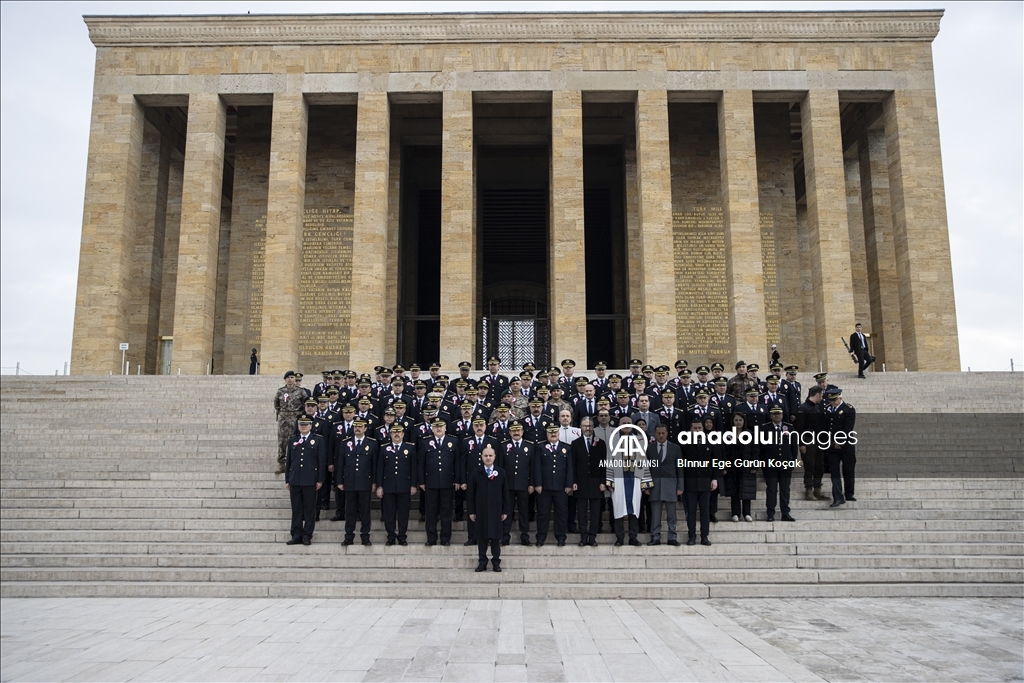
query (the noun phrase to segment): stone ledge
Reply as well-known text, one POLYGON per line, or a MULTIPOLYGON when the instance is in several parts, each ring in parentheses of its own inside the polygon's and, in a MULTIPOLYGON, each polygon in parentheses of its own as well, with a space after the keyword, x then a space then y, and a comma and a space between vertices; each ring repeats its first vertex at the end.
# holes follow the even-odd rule
POLYGON ((938 32, 943 10, 798 12, 528 13, 451 14, 367 14, 331 15, 85 16, 91 40, 96 47, 133 46, 356 44, 617 42, 848 42, 933 41, 938 32))

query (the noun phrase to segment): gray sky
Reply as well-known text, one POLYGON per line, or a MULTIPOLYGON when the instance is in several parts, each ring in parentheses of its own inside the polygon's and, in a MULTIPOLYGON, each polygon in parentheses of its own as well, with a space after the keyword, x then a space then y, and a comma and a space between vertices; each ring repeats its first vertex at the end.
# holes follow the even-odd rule
MULTIPOLYGON (((768 9, 914 9, 942 7, 941 3, 891 2, 631 2, 247 2, 93 2, 71 3, 3 2, 0 6, 0 242, 0 365, 3 373, 13 373, 16 362, 33 374, 51 374, 69 361, 75 297, 95 52, 81 18, 85 14, 154 14, 481 11, 582 11, 768 9)), ((1024 230, 1022 223, 1022 169, 1024 14, 1022 3, 949 3, 933 48, 962 366, 976 370, 1008 370, 1011 356, 1019 368, 1024 362, 1024 230)))

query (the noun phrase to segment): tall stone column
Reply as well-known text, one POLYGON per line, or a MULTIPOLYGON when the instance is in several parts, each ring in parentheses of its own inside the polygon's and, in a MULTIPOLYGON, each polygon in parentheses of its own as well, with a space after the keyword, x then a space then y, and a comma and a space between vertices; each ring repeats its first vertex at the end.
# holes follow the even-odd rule
POLYGON ((271 138, 261 338, 261 370, 268 374, 278 374, 297 367, 299 354, 300 276, 301 272, 308 122, 308 107, 301 91, 274 94, 271 130, 271 138))
POLYGON ((117 373, 121 363, 120 343, 128 341, 131 290, 131 260, 135 239, 136 206, 139 184, 145 112, 132 95, 94 95, 90 133, 82 233, 72 346, 71 371, 77 375, 117 373))
POLYGON ((223 174, 226 106, 217 93, 192 93, 189 98, 184 175, 183 180, 175 304, 172 373, 180 369, 183 374, 205 374, 212 360, 223 174))
POLYGON ((133 286, 130 320, 128 361, 130 369, 135 370, 140 366, 143 374, 155 374, 158 350, 158 327, 160 312, 160 294, 162 286, 163 256, 171 143, 157 128, 147 121, 144 128, 142 162, 140 170, 134 248, 131 275, 133 286))
POLYGON ((898 371, 906 367, 904 363, 902 325, 894 243, 885 134, 881 128, 867 130, 858 143, 868 282, 871 316, 872 349, 879 362, 886 364, 888 369, 898 371))
POLYGON ((894 239, 905 363, 908 369, 924 371, 957 371, 960 367, 958 334, 953 288, 935 95, 933 90, 897 91, 886 99, 883 112, 887 151, 894 239))
POLYGON ((474 181, 473 108, 472 92, 443 91, 441 225, 441 276, 440 293, 441 307, 440 334, 441 366, 453 370, 461 361, 469 361, 476 367, 477 313, 477 268, 474 181))
POLYGON ((671 173, 667 92, 662 90, 640 90, 637 94, 636 117, 636 136, 640 237, 640 255, 643 265, 640 284, 643 332, 642 330, 643 349, 634 349, 647 363, 672 365, 677 356, 676 328, 677 316, 675 289, 672 208, 671 173))
POLYGON ((387 325, 394 325, 395 321, 386 319, 386 283, 388 216, 388 188, 390 155, 390 112, 387 92, 361 92, 358 99, 356 131, 356 144, 352 287, 349 366, 359 372, 365 372, 380 364, 385 356, 384 344, 387 325))
POLYGON ((729 302, 729 322, 735 357, 750 362, 766 360, 767 354, 767 341, 758 185, 752 92, 748 90, 727 90, 722 93, 718 109, 718 121, 721 176, 721 190, 725 235, 726 274, 729 302))
POLYGON ((818 358, 827 370, 847 370, 850 366, 849 358, 839 338, 849 333, 855 323, 848 222, 846 202, 846 185, 842 145, 838 92, 834 90, 810 90, 801 101, 801 118, 807 205, 807 227, 810 245, 818 358))
POLYGON ((582 101, 582 91, 553 91, 552 96, 552 145, 550 191, 551 220, 549 234, 549 279, 552 362, 558 363, 565 358, 571 358, 582 367, 587 367, 586 271, 584 215, 582 101))

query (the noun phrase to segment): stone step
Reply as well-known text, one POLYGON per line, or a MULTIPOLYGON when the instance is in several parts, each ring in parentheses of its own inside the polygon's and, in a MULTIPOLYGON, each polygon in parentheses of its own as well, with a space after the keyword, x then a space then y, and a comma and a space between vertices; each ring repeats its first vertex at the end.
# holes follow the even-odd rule
MULTIPOLYGON (((519 569, 511 562, 503 573, 487 572, 472 574, 467 571, 476 565, 476 557, 465 557, 462 567, 446 569, 420 569, 414 573, 416 582, 449 584, 468 583, 532 583, 621 585, 639 581, 654 584, 726 583, 730 584, 773 583, 815 584, 824 583, 1010 583, 1023 580, 1024 572, 1009 570, 977 569, 869 569, 812 570, 808 569, 693 570, 646 569, 639 578, 635 569, 519 569)), ((247 569, 243 568, 213 569, 152 567, 138 568, 32 568, 0 568, 0 579, 4 582, 28 581, 71 582, 144 582, 155 581, 178 582, 223 582, 270 583, 296 579, 296 572, 290 568, 247 569)), ((395 583, 401 583, 411 577, 406 569, 335 569, 323 570, 304 568, 300 576, 307 582, 374 583, 386 578, 395 583)))
MULTIPOLYGON (((504 554, 515 559, 515 567, 522 569, 596 569, 640 570, 653 569, 714 569, 728 571, 739 569, 843 569, 866 568, 895 569, 981 569, 1024 570, 1024 556, 871 555, 853 556, 806 556, 752 553, 748 555, 695 555, 691 553, 643 555, 616 552, 612 554, 599 553, 573 556, 550 555, 504 554)), ((0 566, 15 568, 37 567, 41 568, 156 567, 220 568, 361 569, 393 568, 408 569, 445 569, 465 567, 466 555, 436 556, 432 553, 417 553, 393 547, 392 552, 358 555, 339 552, 331 554, 312 553, 269 555, 184 555, 116 554, 65 555, 47 554, 24 555, 6 554, 0 558, 0 566)))
MULTIPOLYGON (((871 555, 1000 556, 1024 556, 1024 545, 1017 543, 902 543, 898 542, 880 543, 750 543, 737 541, 732 537, 720 538, 713 532, 714 546, 701 549, 703 554, 736 556, 745 555, 856 556, 871 555)), ((228 542, 114 542, 99 540, 95 541, 39 542, 35 541, 0 542, 0 552, 25 555, 40 554, 145 554, 157 556, 183 555, 243 555, 268 556, 295 553, 281 541, 232 543, 228 542)), ((545 556, 564 557, 611 555, 617 557, 645 557, 678 556, 683 550, 671 546, 613 547, 614 535, 601 534, 598 547, 579 548, 574 541, 561 548, 550 542, 543 547, 525 547, 515 544, 505 547, 503 553, 510 556, 539 557, 545 556)), ((424 555, 430 557, 460 556, 474 552, 458 541, 447 547, 440 546, 426 547, 419 542, 403 547, 388 547, 379 541, 368 547, 357 544, 345 548, 338 542, 327 542, 315 534, 313 544, 301 550, 305 554, 331 555, 340 553, 349 556, 389 555, 398 558, 424 555)))
MULTIPOLYGON (((205 507, 202 499, 89 499, 49 500, 40 498, 17 498, 4 501, 3 513, 4 519, 124 519, 130 517, 141 519, 262 519, 284 520, 290 519, 290 512, 275 501, 251 501, 237 500, 237 507, 205 507)), ((880 508, 855 508, 852 504, 837 509, 793 505, 793 509, 799 512, 799 522, 825 520, 955 520, 971 522, 979 518, 973 510, 942 509, 937 508, 891 511, 880 508)), ((1007 508, 1002 510, 986 510, 984 520, 1009 522, 1024 520, 1024 510, 1007 508)), ((732 523, 729 519, 728 501, 720 501, 719 523, 732 523)), ((752 511, 756 520, 764 520, 766 515, 763 505, 752 511)), ((418 515, 414 514, 410 522, 413 528, 419 528, 418 515)), ((335 513, 331 510, 323 514, 322 520, 326 520, 335 513)))
MULTIPOLYGON (((1024 533, 1016 531, 881 531, 850 532, 839 530, 822 532, 818 531, 735 531, 723 533, 713 528, 712 535, 721 534, 733 543, 878 543, 992 543, 1005 544, 1024 543, 1024 533)), ((31 530, 0 531, 0 542, 8 543, 27 542, 73 542, 77 541, 119 543, 175 543, 192 542, 215 543, 252 542, 274 543, 287 541, 289 537, 288 531, 247 531, 137 530, 108 531, 88 529, 71 531, 31 530)), ((318 530, 315 537, 318 542, 329 543, 340 542, 345 534, 340 530, 318 530)), ((425 531, 409 531, 409 543, 425 542, 425 531)), ((371 540, 381 543, 386 539, 385 531, 379 529, 371 531, 371 540)), ((454 533, 452 543, 460 543, 465 540, 464 533, 454 533)), ((549 544, 554 545, 554 538, 549 535, 549 544)))
MULTIPOLYGON (((166 519, 158 517, 140 518, 133 516, 126 519, 113 517, 102 518, 66 519, 56 517, 19 519, 5 514, 0 523, 1 531, 146 530, 188 530, 233 532, 244 531, 276 532, 290 522, 290 515, 282 509, 277 518, 257 519, 247 518, 225 519, 166 519)), ((1024 525, 1000 520, 919 520, 884 519, 880 520, 843 520, 843 532, 900 531, 1004 531, 1021 533, 1024 539, 1024 525)), ((715 532, 728 534, 754 531, 819 532, 830 532, 836 529, 836 520, 799 520, 790 523, 779 521, 772 522, 762 521, 731 523, 719 522, 714 528, 715 532)), ((321 532, 335 532, 343 528, 343 523, 322 520, 317 529, 321 532)), ((410 526, 410 532, 423 531, 424 523, 414 522, 410 526)), ((372 521, 374 531, 379 531, 384 527, 376 516, 372 521)), ((458 523, 460 531, 465 527, 465 523, 458 523)))
POLYGON ((0 597, 50 597, 59 592, 60 597, 130 597, 277 598, 450 599, 561 599, 570 600, 647 599, 683 599, 766 597, 790 598, 871 597, 943 597, 1024 598, 1024 586, 1020 583, 886 583, 851 584, 671 584, 657 585, 642 583, 619 585, 575 584, 477 583, 442 584, 414 583, 374 583, 344 584, 333 582, 321 583, 161 582, 26 582, 0 583, 0 597))

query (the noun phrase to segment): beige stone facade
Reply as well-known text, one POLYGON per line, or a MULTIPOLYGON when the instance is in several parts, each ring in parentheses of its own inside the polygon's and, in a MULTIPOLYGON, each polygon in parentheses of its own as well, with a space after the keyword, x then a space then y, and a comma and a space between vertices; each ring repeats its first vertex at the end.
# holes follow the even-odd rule
POLYGON ((468 360, 476 367, 495 352, 510 365, 574 358, 581 368, 601 361, 618 368, 634 357, 654 364, 765 361, 776 343, 785 362, 840 371, 851 366, 840 341, 859 320, 872 334, 875 355, 892 370, 958 370, 959 356, 931 55, 941 11, 863 12, 86 17, 97 55, 72 359, 75 374, 122 372, 119 344, 126 341, 132 373, 247 373, 250 349, 258 348, 264 373, 440 361, 446 369, 468 360))

